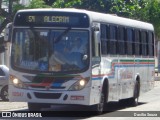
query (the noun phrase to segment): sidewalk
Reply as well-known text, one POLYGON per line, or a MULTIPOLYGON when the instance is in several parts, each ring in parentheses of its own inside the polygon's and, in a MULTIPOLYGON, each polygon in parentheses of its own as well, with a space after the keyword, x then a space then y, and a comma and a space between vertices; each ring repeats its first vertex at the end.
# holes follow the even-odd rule
POLYGON ((9 111, 23 109, 28 109, 27 104, 28 103, 22 102, 6 102, 0 101, 0 111, 9 111))

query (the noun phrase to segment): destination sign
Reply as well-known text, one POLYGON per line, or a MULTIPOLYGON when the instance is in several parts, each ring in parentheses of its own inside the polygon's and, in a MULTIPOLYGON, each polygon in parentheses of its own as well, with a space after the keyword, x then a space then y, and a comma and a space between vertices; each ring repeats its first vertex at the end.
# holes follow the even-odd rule
POLYGON ((28 16, 27 20, 28 18, 28 22, 37 22, 41 20, 43 20, 40 22, 53 23, 51 22, 56 23, 69 23, 70 19, 70 17, 66 16, 28 16))
POLYGON ((74 27, 89 27, 89 19, 87 15, 83 13, 74 13, 68 12, 70 13, 64 12, 25 12, 21 12, 16 15, 14 23, 15 26, 33 26, 50 27, 69 27, 67 26, 74 27))

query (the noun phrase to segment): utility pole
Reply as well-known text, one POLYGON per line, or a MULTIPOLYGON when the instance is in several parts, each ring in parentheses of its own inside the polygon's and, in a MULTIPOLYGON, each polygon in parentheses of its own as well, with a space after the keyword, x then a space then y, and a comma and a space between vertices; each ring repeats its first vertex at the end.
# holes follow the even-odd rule
POLYGON ((12 10, 13 0, 9 0, 9 4, 8 8, 9 10, 8 9, 9 14, 12 14, 12 10))

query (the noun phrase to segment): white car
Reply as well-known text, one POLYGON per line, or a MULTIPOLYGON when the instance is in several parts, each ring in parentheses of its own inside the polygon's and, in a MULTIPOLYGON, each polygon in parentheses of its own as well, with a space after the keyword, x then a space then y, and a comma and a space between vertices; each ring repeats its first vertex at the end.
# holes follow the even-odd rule
POLYGON ((8 87, 9 73, 9 68, 8 67, 4 65, 0 65, 0 96, 3 101, 8 101, 8 87))

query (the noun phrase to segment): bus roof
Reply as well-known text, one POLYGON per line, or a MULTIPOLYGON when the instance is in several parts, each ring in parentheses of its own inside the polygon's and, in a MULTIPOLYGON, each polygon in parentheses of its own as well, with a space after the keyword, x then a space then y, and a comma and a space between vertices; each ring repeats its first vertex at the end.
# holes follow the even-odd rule
POLYGON ((42 8, 44 9, 39 8, 37 9, 31 9, 19 10, 18 13, 21 12, 31 12, 35 11, 40 12, 53 12, 51 11, 63 12, 82 13, 86 13, 89 17, 92 22, 94 21, 95 22, 108 23, 112 24, 125 26, 137 28, 150 30, 152 31, 154 30, 153 25, 149 23, 136 20, 127 18, 121 17, 115 15, 102 13, 90 11, 82 9, 68 8, 42 8))

